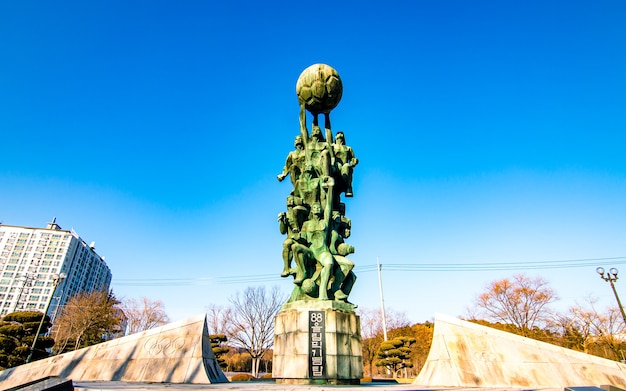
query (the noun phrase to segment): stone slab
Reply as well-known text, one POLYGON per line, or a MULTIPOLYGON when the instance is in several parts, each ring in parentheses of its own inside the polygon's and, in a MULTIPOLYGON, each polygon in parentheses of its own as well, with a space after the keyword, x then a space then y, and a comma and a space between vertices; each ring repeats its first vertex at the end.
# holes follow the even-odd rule
POLYGON ((16 386, 44 377, 52 376, 79 381, 112 381, 205 384, 228 381, 218 365, 210 345, 208 329, 206 322, 206 315, 203 314, 177 322, 128 336, 5 370, 0 372, 0 390, 16 386))
POLYGON ((436 314, 432 346, 425 364, 414 383, 426 387, 509 387, 532 388, 553 388, 562 389, 569 386, 592 386, 609 385, 626 388, 626 365, 621 363, 535 340, 439 314, 436 314))

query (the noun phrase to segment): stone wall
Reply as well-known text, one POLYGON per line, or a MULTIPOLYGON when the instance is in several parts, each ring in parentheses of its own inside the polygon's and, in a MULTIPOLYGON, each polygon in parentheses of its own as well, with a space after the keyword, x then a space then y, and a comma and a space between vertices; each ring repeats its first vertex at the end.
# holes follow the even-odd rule
POLYGON ((435 319, 435 326, 432 346, 425 365, 413 384, 428 387, 502 387, 561 388, 572 386, 591 386, 610 385, 626 388, 626 365, 621 363, 483 326, 438 314, 435 319))
POLYGON ((198 316, 128 336, 5 370, 0 372, 0 389, 4 389, 49 376, 56 376, 77 381, 107 381, 152 382, 200 384, 219 383, 228 381, 218 365, 211 348, 205 313, 198 316))

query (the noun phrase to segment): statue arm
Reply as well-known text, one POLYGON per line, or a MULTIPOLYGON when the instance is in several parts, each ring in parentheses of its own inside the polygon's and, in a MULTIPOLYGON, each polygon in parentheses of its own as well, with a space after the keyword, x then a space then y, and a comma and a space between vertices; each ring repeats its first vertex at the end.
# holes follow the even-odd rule
POLYGON ((330 221, 332 213, 332 209, 334 180, 332 177, 325 177, 323 187, 326 187, 326 203, 324 207, 324 223, 326 236, 325 241, 326 245, 330 242, 330 238, 331 228, 330 221))
POLYGON ((308 130, 306 126, 306 112, 304 103, 301 103, 300 106, 300 130, 304 145, 305 150, 308 144, 309 138, 308 130))
POLYGON ((325 114, 325 123, 326 139, 328 147, 328 149, 330 157, 330 162, 331 166, 334 166, 335 162, 335 155, 333 145, 333 137, 331 127, 330 117, 330 113, 328 112, 323 114, 325 114))
POLYGON ((293 159, 292 155, 294 155, 290 152, 287 157, 285 164, 281 173, 277 176, 278 180, 282 182, 289 174, 289 169, 293 163, 293 159))
POLYGON ((351 167, 355 167, 358 163, 359 162, 357 158, 355 157, 353 149, 351 147, 347 147, 349 148, 349 163, 351 167))

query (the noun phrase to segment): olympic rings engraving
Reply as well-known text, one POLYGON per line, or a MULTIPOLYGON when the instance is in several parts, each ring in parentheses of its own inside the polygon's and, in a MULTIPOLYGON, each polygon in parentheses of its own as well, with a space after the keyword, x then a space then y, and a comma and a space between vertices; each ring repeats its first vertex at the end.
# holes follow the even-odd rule
POLYGON ((149 355, 153 357, 161 355, 168 356, 173 356, 176 352, 184 347, 185 343, 185 339, 182 337, 178 337, 174 339, 169 338, 151 338, 145 343, 144 347, 147 351, 149 355))

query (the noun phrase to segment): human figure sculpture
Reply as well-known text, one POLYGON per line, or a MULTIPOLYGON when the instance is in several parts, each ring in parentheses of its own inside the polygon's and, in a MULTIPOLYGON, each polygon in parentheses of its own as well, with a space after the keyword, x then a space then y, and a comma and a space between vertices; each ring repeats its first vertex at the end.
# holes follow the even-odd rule
POLYGON ((286 162, 282 172, 276 176, 281 183, 289 174, 291 179, 292 185, 295 187, 296 182, 302 172, 304 168, 304 163, 306 159, 304 148, 304 143, 301 136, 296 136, 294 142, 295 150, 289 153, 286 159, 286 162))
POLYGON ((356 279, 356 277, 352 271, 354 267, 354 263, 345 256, 355 252, 354 247, 345 243, 344 240, 350 236, 351 224, 350 220, 341 215, 338 211, 334 211, 333 214, 331 235, 330 244, 330 250, 333 255, 335 261, 339 267, 335 268, 334 279, 331 289, 334 293, 335 300, 346 300, 356 279))
POLYGON ((332 145, 332 133, 329 113, 325 113, 325 123, 326 139, 317 123, 317 116, 315 116, 310 136, 306 124, 306 111, 302 105, 300 113, 300 128, 301 136, 305 146, 306 164, 314 167, 319 176, 329 176, 331 173, 331 167, 334 161, 334 151, 332 145))
POLYGON ((345 256, 354 253, 355 251, 354 247, 345 243, 344 240, 350 236, 351 232, 351 220, 343 216, 337 211, 333 211, 333 216, 331 224, 331 232, 330 247, 332 255, 338 255, 345 256))
POLYGON ((339 191, 344 191, 346 197, 353 197, 352 181, 353 171, 354 167, 358 164, 358 160, 355 156, 352 148, 345 144, 345 136, 343 132, 337 132, 334 145, 333 146, 335 161, 335 168, 338 175, 341 180, 341 185, 339 191))
MULTIPOLYGON (((307 245, 303 245, 299 243, 294 243, 292 247, 294 257, 298 258, 301 264, 311 263, 314 260, 320 264, 322 268, 320 277, 319 290, 319 300, 328 300, 328 283, 330 279, 334 259, 328 246, 328 231, 329 226, 327 217, 330 212, 329 206, 323 213, 320 204, 316 202, 311 207, 311 218, 303 224, 302 233, 306 239, 307 245)), ((296 278, 293 282, 297 285, 302 283, 304 278, 300 279, 296 278)), ((326 205, 331 206, 330 201, 326 205)))
POLYGON ((296 205, 294 195, 287 196, 287 212, 282 212, 278 215, 279 229, 282 234, 287 234, 287 238, 283 241, 283 249, 282 256, 284 263, 283 273, 281 273, 281 277, 287 277, 293 274, 303 273, 304 269, 303 265, 296 265, 296 269, 291 269, 291 262, 293 258, 293 253, 291 249, 292 245, 297 242, 304 242, 300 235, 300 230, 304 220, 304 215, 307 210, 302 206, 296 205))

